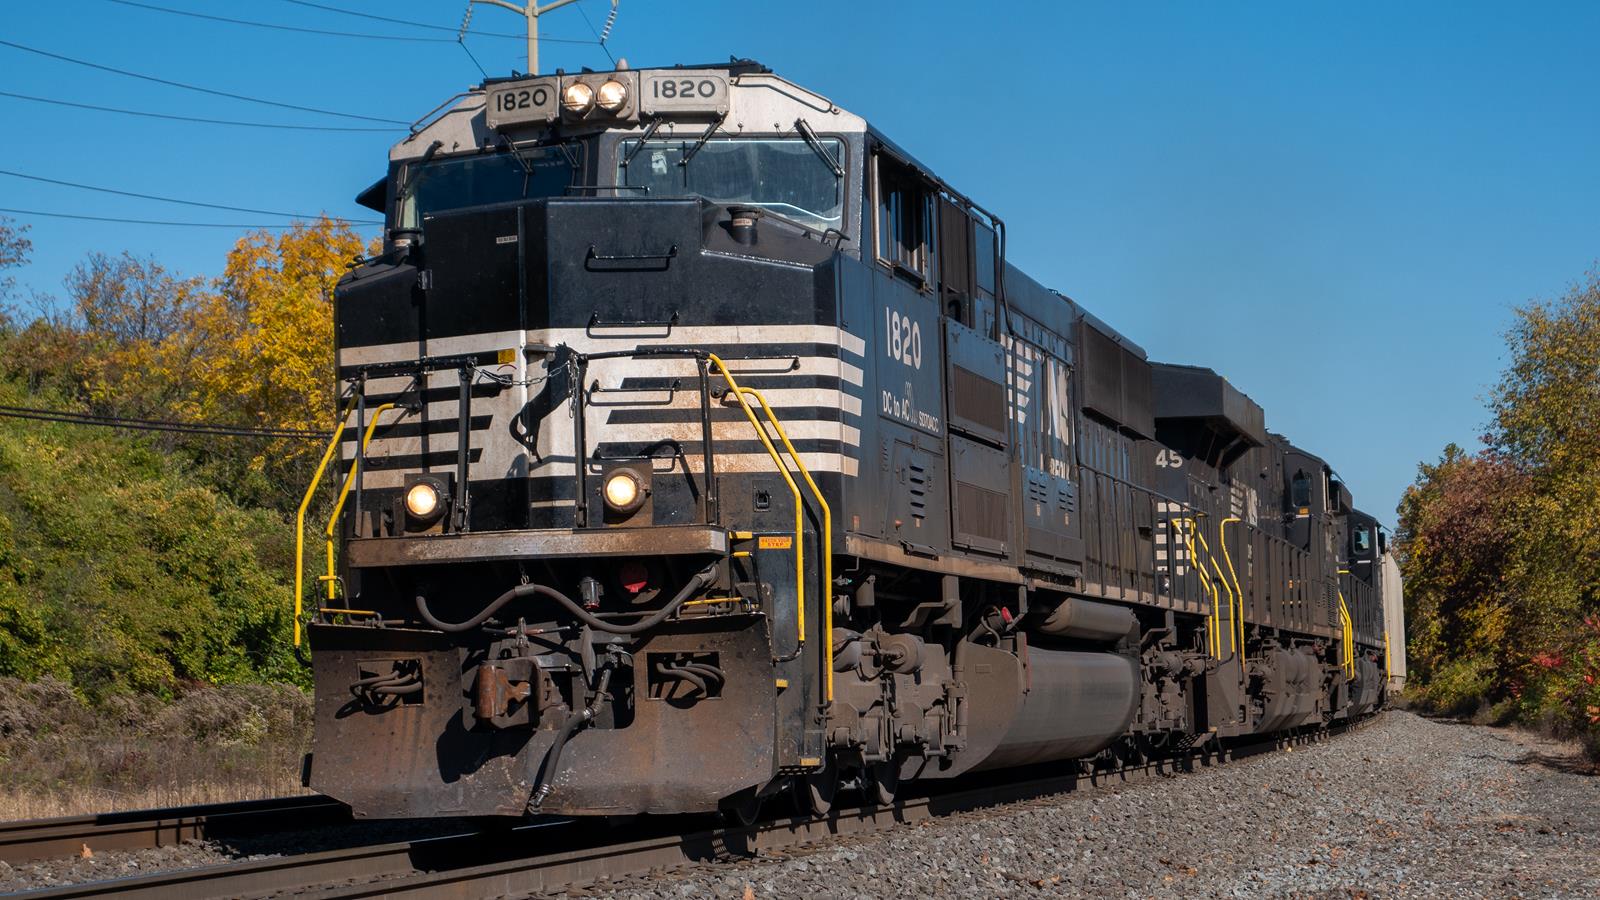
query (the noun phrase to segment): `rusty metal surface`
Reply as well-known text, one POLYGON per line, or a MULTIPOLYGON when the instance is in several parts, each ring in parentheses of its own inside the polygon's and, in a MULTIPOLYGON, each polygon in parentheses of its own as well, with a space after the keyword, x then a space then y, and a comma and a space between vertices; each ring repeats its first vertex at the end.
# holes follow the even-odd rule
POLYGON ((311 629, 317 686, 310 786, 350 804, 361 817, 520 816, 537 785, 553 776, 553 790, 540 808, 547 813, 623 814, 715 811, 723 798, 774 778, 775 693, 765 616, 686 620, 663 627, 638 644, 632 669, 633 720, 622 727, 589 727, 578 730, 566 745, 554 774, 541 771, 561 723, 553 719, 531 727, 479 728, 478 662, 467 662, 448 637, 434 632, 319 625, 311 629), (658 655, 714 655, 726 679, 716 696, 671 694, 653 697, 649 661, 658 655), (418 661, 424 681, 419 703, 374 706, 344 688, 361 675, 393 664, 399 658, 418 661))
POLYGON ((244 835, 346 822, 350 820, 350 808, 325 796, 303 796, 273 799, 0 823, 0 862, 11 864, 78 854, 85 843, 93 850, 134 850, 172 846, 188 840, 244 835))
POLYGON ((729 543, 725 529, 702 526, 665 526, 636 528, 620 527, 589 530, 559 529, 482 532, 436 536, 352 539, 346 543, 347 562, 356 569, 395 565, 510 560, 545 557, 597 557, 604 556, 725 554, 729 543))
POLYGON ((1006 565, 950 556, 928 557, 908 553, 900 546, 865 538, 852 533, 844 536, 844 554, 930 572, 977 578, 1000 583, 1019 584, 1025 581, 1019 569, 1006 565))

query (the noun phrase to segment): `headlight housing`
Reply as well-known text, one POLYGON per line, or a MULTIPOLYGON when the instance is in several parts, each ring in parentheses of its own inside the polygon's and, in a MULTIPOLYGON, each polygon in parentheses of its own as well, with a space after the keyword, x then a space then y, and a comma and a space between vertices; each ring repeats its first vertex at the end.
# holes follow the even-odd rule
POLYGON ((627 100, 627 86, 620 81, 612 79, 605 82, 600 86, 595 96, 595 101, 600 108, 608 112, 615 113, 623 108, 627 100))
POLYGON ((586 113, 593 107, 595 100, 595 94, 594 89, 584 82, 575 81, 567 85, 562 92, 562 105, 568 112, 580 115, 586 113))
POLYGON ((408 513, 416 519, 427 520, 436 516, 442 509, 442 499, 439 489, 433 483, 422 481, 412 485, 405 493, 404 504, 408 513))
POLYGON ((636 511, 644 504, 646 489, 639 476, 630 469, 617 469, 607 475, 603 485, 603 498, 608 508, 617 513, 630 513, 636 511))

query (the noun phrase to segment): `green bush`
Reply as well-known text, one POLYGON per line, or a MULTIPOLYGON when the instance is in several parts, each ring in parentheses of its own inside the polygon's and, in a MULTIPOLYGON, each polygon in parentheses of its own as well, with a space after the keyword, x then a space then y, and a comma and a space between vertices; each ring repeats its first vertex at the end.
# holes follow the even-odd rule
MULTIPOLYGON (((0 420, 0 674, 30 680, 53 674, 93 700, 131 691, 171 696, 183 683, 305 682, 307 675, 288 647, 291 622, 289 567, 284 565, 292 528, 276 511, 242 508, 197 476, 179 455, 165 453, 149 438, 125 432, 18 420, 0 420)), ((0 384, 0 403, 42 406, 38 396, 23 400, 15 384, 0 384)))

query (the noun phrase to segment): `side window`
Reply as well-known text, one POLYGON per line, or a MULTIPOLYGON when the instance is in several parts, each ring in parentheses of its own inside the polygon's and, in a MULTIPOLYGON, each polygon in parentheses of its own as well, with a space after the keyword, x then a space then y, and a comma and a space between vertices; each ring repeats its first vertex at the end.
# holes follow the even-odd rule
POLYGON ((939 237, 938 246, 940 291, 944 313, 951 318, 969 327, 974 326, 974 310, 972 221, 965 209, 947 196, 940 196, 937 204, 939 216, 939 237))
POLYGON ((977 291, 981 297, 993 299, 997 291, 996 264, 998 249, 995 231, 979 222, 973 222, 974 236, 973 242, 977 291))
POLYGON ((1291 505, 1297 510, 1309 507, 1311 502, 1311 484, 1310 477, 1303 471, 1297 471, 1291 482, 1291 505))
POLYGON ((1365 557, 1370 555, 1371 543, 1369 531, 1364 527, 1353 530, 1352 541, 1353 555, 1361 557, 1365 557))
POLYGON ((880 153, 875 158, 876 225, 877 229, 877 255, 880 262, 922 287, 928 286, 931 235, 930 228, 932 195, 916 172, 880 153))

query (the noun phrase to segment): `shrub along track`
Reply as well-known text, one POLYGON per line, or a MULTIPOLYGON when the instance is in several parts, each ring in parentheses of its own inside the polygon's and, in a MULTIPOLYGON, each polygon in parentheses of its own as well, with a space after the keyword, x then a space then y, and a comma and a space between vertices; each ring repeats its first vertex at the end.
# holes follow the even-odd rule
POLYGON ((1323 741, 1373 720, 1339 724, 1327 729, 1244 741, 1223 747, 1117 768, 983 783, 897 801, 893 806, 838 808, 826 816, 769 819, 750 826, 730 826, 705 818, 638 818, 619 828, 615 823, 550 817, 523 824, 378 845, 285 856, 44 889, 17 895, 30 898, 175 898, 270 897, 291 893, 298 898, 451 897, 466 898, 537 893, 691 863, 745 857, 844 835, 881 831, 946 815, 1077 790, 1169 776, 1291 746, 1323 741))

